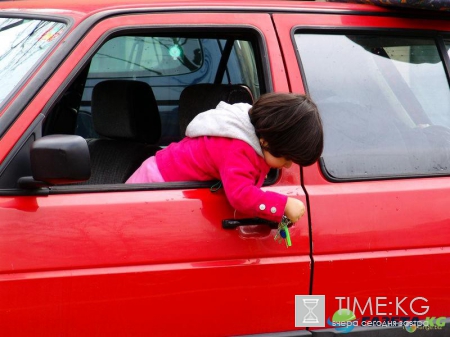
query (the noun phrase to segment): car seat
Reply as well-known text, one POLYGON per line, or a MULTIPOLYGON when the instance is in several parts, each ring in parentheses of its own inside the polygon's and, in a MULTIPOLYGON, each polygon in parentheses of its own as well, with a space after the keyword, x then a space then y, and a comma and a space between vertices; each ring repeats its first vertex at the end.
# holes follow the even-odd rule
POLYGON ((180 95, 179 108, 179 113, 180 135, 184 137, 187 126, 197 114, 212 109, 216 108, 220 101, 223 101, 230 104, 243 103, 253 104, 253 97, 251 91, 246 85, 240 84, 231 85, 223 84, 202 83, 189 86, 184 89, 180 95))
POLYGON ((133 172, 140 166, 143 161, 157 152, 161 148, 156 145, 161 135, 161 122, 157 103, 151 87, 145 82, 126 80, 109 80, 98 83, 93 89, 92 98, 92 116, 94 128, 101 138, 87 139, 91 160, 91 178, 84 184, 107 184, 124 183, 133 172))

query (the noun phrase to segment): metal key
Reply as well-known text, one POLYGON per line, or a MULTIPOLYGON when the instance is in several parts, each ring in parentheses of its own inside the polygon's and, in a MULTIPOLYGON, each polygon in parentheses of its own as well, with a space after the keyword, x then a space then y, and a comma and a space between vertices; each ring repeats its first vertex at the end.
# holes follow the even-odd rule
POLYGON ((279 241, 277 242, 281 244, 282 240, 285 240, 286 246, 287 248, 291 246, 292 246, 292 244, 289 231, 288 226, 291 225, 291 221, 285 216, 283 216, 281 222, 279 223, 277 231, 275 235, 274 240, 279 241))

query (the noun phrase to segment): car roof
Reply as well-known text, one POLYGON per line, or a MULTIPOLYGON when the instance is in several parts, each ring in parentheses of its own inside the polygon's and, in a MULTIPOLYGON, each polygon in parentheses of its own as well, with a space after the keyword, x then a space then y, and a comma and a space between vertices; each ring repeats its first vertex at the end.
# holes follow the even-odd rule
POLYGON ((20 13, 58 15, 62 15, 76 17, 89 16, 99 12, 110 11, 154 10, 159 9, 201 10, 214 8, 224 10, 264 10, 268 9, 279 10, 290 10, 299 9, 319 11, 328 11, 332 10, 343 11, 371 11, 382 12, 388 9, 377 6, 335 2, 309 1, 245 0, 75 0, 17 0, 15 1, 0 1, 0 16, 4 16, 8 13, 20 13))
POLYGON ((182 11, 202 12, 214 9, 218 11, 262 11, 266 12, 289 11, 300 11, 306 13, 364 14, 387 15, 406 15, 411 17, 432 18, 436 19, 441 18, 450 19, 450 12, 441 10, 435 10, 413 9, 405 7, 385 6, 379 6, 366 3, 355 3, 355 0, 290 0, 168 0, 36 0, 16 0, 0 1, 0 17, 21 16, 25 15, 42 16, 46 15, 70 18, 75 26, 88 17, 97 14, 97 19, 103 16, 136 13, 141 13, 166 10, 171 11, 177 10, 182 11))

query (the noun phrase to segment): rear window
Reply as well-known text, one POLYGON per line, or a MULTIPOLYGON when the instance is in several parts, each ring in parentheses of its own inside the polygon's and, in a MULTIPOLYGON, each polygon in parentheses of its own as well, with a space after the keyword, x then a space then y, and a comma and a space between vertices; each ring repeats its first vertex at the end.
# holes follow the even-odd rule
MULTIPOLYGON (((325 146, 322 158, 323 169, 330 179, 356 179, 450 174, 450 91, 443 56, 448 57, 447 52, 439 49, 439 41, 432 37, 411 37, 390 35, 360 34, 345 35, 298 33, 295 37, 309 92, 317 103, 322 116, 325 130, 325 146)), ((446 49, 450 47, 448 40, 446 49)))
POLYGON ((137 76, 143 76, 147 77, 158 76, 171 76, 187 74, 197 71, 202 65, 204 61, 202 46, 200 40, 194 38, 172 37, 123 36, 114 38, 105 43, 95 56, 92 61, 90 72, 91 77, 115 77, 128 76, 132 73, 137 76))

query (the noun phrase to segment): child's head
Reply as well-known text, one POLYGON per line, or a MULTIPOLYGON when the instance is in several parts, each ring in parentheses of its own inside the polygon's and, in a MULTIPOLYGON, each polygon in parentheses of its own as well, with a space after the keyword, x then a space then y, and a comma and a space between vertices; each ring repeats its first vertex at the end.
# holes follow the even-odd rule
POLYGON ((307 166, 313 164, 321 155, 323 148, 323 131, 321 119, 316 105, 308 96, 304 95, 288 93, 269 93, 261 96, 254 104, 249 113, 251 121, 255 129, 257 137, 264 140, 263 149, 267 151, 275 157, 283 157, 296 163, 303 166, 307 166))

